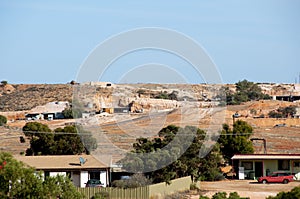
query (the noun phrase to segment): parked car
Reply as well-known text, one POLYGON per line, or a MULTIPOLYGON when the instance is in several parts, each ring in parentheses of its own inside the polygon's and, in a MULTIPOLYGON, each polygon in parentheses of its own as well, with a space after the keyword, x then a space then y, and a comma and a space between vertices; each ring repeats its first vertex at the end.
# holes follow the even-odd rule
POLYGON ((234 118, 238 118, 242 116, 237 112, 233 114, 233 116, 234 118))
POLYGON ((271 175, 262 177, 260 177, 258 178, 258 182, 261 183, 265 184, 268 183, 282 183, 286 184, 294 180, 294 175, 289 174, 291 173, 283 172, 275 172, 271 173, 271 175))
POLYGON ((95 179, 91 179, 87 181, 86 186, 87 187, 103 187, 103 185, 100 180, 95 179))
POLYGON ((280 124, 277 124, 273 127, 286 127, 286 124, 284 123, 280 124))

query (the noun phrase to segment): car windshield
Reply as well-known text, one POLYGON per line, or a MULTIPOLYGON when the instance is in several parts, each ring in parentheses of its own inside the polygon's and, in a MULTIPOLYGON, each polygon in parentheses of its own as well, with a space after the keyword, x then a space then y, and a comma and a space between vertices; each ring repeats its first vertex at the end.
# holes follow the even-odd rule
POLYGON ((89 179, 88 184, 101 184, 100 180, 90 180, 89 179))

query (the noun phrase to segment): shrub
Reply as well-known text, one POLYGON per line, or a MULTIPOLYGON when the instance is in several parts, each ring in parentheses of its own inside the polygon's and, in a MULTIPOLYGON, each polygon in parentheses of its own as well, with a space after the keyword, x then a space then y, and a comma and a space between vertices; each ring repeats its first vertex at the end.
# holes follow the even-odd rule
POLYGON ((2 83, 1 84, 4 86, 8 84, 9 83, 5 80, 4 80, 0 82, 2 83))
POLYGON ((271 99, 271 97, 269 95, 262 93, 262 91, 260 87, 259 87, 257 83, 246 81, 248 80, 242 80, 244 81, 240 81, 234 85, 236 85, 236 91, 237 92, 233 93, 227 88, 225 88, 226 98, 226 100, 227 104, 231 105, 235 105, 240 104, 243 102, 254 100, 267 99, 271 99))
POLYGON ((196 183, 192 183, 191 185, 190 183, 190 190, 199 190, 199 189, 196 183))
POLYGON ((134 188, 149 185, 153 182, 148 178, 146 177, 142 174, 135 174, 128 179, 120 180, 116 180, 112 182, 112 184, 114 187, 123 188, 134 188))
POLYGON ((200 196, 199 199, 209 199, 209 197, 205 196, 200 196))
POLYGON ((97 193, 90 199, 108 199, 109 197, 109 193, 107 192, 102 191, 97 193))
POLYGON ((65 108, 62 112, 62 113, 64 117, 65 118, 67 119, 80 118, 82 117, 82 112, 81 110, 77 108, 72 108, 74 109, 70 108, 65 108))
POLYGON ((2 126, 6 124, 7 122, 7 118, 5 116, 1 115, 0 116, 0 126, 2 126))
MULTIPOLYGON (((248 197, 244 198, 245 197, 240 197, 237 192, 231 192, 227 198, 227 193, 225 192, 217 192, 219 193, 215 193, 212 197, 212 199, 248 199, 248 197)), ((209 197, 205 196, 200 196, 199 199, 209 199, 209 197)))
POLYGON ((296 106, 290 105, 292 106, 285 107, 281 107, 276 110, 273 110, 268 113, 269 117, 272 118, 286 118, 290 116, 293 117, 296 113, 296 106))
POLYGON ((300 198, 300 186, 296 187, 294 187, 291 191, 287 192, 280 192, 275 196, 274 197, 270 196, 266 199, 289 199, 300 198))

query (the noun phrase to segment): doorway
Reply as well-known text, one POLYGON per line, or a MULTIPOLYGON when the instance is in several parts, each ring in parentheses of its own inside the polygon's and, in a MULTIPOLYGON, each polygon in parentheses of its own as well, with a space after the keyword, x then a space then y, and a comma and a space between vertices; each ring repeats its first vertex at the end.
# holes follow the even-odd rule
POLYGON ((255 162, 255 177, 259 177, 263 176, 263 162, 255 162))

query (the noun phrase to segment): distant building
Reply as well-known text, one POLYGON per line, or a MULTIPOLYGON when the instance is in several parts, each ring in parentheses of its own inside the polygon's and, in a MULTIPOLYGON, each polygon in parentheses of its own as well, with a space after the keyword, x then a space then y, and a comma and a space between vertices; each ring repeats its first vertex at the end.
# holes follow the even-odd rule
POLYGON ((128 107, 117 107, 119 108, 114 108, 114 113, 129 113, 130 112, 130 108, 128 107))

